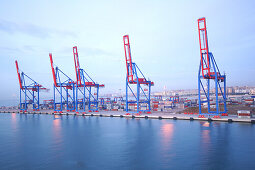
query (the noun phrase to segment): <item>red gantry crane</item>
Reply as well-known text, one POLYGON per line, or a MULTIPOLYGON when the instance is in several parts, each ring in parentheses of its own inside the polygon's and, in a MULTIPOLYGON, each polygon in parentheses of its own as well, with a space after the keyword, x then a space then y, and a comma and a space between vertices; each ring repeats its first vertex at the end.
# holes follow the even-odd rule
POLYGON ((98 103, 99 103, 98 99, 99 93, 99 89, 100 87, 104 87, 104 84, 99 84, 94 81, 86 72, 85 70, 80 68, 77 46, 74 46, 73 49, 74 61, 75 65, 76 81, 76 112, 78 113, 80 112, 85 113, 86 107, 87 104, 88 106, 88 111, 90 112, 94 111, 97 112, 98 110, 98 103), (82 97, 79 99, 80 95, 82 97))
POLYGON ((54 110, 55 114, 57 112, 62 113, 62 112, 64 108, 63 108, 65 105, 66 111, 75 111, 75 82, 60 69, 57 66, 54 68, 53 60, 51 52, 49 55, 50 59, 51 66, 54 84, 54 100, 54 110))
POLYGON ((47 91, 50 89, 47 89, 35 81, 26 74, 24 72, 20 72, 20 71, 17 60, 15 61, 18 77, 20 89, 20 110, 24 112, 27 112, 29 103, 30 104, 32 104, 33 108, 34 111, 38 111, 40 108, 40 91, 47 91))
POLYGON ((205 18, 199 18, 198 21, 199 42, 200 46, 200 63, 198 77, 198 86, 199 108, 199 117, 212 116, 214 116, 214 118, 219 118, 221 113, 222 116, 227 116, 226 97, 226 76, 225 74, 221 74, 213 55, 209 50, 207 33, 206 20, 205 18), (202 113, 201 108, 203 103, 207 103, 208 109, 208 113, 202 113), (214 84, 215 94, 212 94, 210 85, 211 81, 214 81, 214 84), (216 110, 211 109, 212 102, 214 99, 215 97, 215 103, 212 103, 216 106, 216 110), (205 100, 202 99, 202 96, 205 97, 205 100), (220 107, 221 104, 224 107, 220 107))
POLYGON ((150 100, 151 88, 154 84, 154 82, 147 80, 137 65, 133 62, 132 61, 130 45, 129 36, 124 34, 123 38, 125 55, 126 67, 127 71, 126 80, 126 112, 130 112, 128 114, 133 112, 138 114, 144 112, 151 113, 150 100), (134 109, 131 108, 133 107, 134 109))

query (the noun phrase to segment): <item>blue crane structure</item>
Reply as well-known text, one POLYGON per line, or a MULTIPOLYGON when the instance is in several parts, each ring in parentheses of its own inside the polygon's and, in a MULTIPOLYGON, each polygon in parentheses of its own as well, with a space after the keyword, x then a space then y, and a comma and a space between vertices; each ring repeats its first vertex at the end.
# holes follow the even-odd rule
POLYGON ((35 111, 39 111, 40 107, 40 91, 44 90, 48 91, 48 89, 47 89, 28 76, 28 75, 23 72, 20 72, 17 60, 15 62, 17 71, 20 88, 20 110, 24 112, 27 112, 29 103, 30 104, 32 104, 34 112, 35 111))
POLYGON ((99 93, 99 88, 104 86, 103 84, 99 84, 94 81, 86 72, 85 70, 80 68, 77 46, 74 46, 73 49, 74 61, 75 65, 76 81, 76 112, 78 113, 80 112, 85 113, 86 107, 86 102, 88 106, 88 111, 91 112, 93 111, 98 112, 98 105, 99 101, 98 97, 99 93), (81 99, 78 98, 81 96, 81 99))
POLYGON ((219 119, 220 115, 225 116, 227 116, 226 93, 226 76, 225 74, 221 74, 219 69, 214 58, 213 53, 209 52, 208 41, 207 33, 206 20, 205 18, 199 18, 198 21, 199 42, 200 46, 200 54, 201 58, 198 75, 198 91, 199 113, 199 117, 204 117, 205 115, 210 116, 214 116, 214 117, 219 119), (207 103, 208 111, 208 113, 202 113, 202 105, 203 103, 207 103), (212 83, 214 87, 215 88, 211 89, 211 81, 215 81, 212 83), (215 105, 216 110, 212 108, 212 105, 215 105), (215 90, 215 94, 212 94, 212 90, 215 90), (215 102, 212 103, 212 102, 215 97, 215 102), (206 98, 203 101, 202 97, 206 98))
POLYGON ((55 69, 54 66, 51 52, 49 55, 50 59, 52 72, 53 76, 54 85, 53 90, 54 96, 53 101, 54 99, 54 110, 55 114, 57 112, 62 113, 64 108, 62 107, 66 106, 66 111, 75 111, 75 82, 60 69, 56 65, 55 69))
POLYGON ((151 88, 154 84, 154 82, 147 80, 144 75, 139 68, 133 61, 132 63, 131 52, 130 43, 128 35, 124 35, 123 37, 125 56, 127 73, 126 78, 126 112, 132 113, 140 113, 144 112, 151 113, 150 98, 151 92, 151 88), (136 105, 137 108, 133 111, 129 109, 129 105, 136 105), (131 85, 132 87, 133 85, 134 89, 132 89, 131 85))

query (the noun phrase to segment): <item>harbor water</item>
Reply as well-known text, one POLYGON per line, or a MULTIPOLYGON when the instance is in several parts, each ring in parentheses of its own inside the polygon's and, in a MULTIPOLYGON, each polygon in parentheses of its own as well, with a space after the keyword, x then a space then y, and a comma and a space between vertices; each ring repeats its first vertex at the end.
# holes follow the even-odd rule
POLYGON ((48 115, 32 114, 0 113, 0 169, 22 169, 26 170, 33 169, 111 169, 115 170, 124 169, 232 169, 255 169, 255 124, 238 123, 195 121, 180 120, 136 119, 129 118, 72 116, 48 115))

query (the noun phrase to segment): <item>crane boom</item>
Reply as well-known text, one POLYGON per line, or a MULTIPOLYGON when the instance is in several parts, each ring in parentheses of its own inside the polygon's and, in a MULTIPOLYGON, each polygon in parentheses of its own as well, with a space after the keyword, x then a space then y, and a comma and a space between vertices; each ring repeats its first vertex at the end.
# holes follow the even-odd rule
POLYGON ((53 64, 52 53, 49 53, 50 60, 51 64, 51 66, 53 77, 54 85, 57 86, 57 82, 56 77, 54 66, 53 64))
POLYGON ((80 68, 78 54, 77 46, 74 46, 73 49, 74 61, 75 65, 75 69, 76 75, 77 85, 81 85, 81 81, 80 68))
POLYGON ((198 19, 198 24, 199 38, 200 50, 201 60, 201 64, 202 74, 204 78, 209 77, 211 76, 210 67, 210 60, 209 53, 208 42, 207 31, 206 24, 206 20, 203 16, 203 18, 198 19))
POLYGON ((134 81, 133 68, 132 63, 131 52, 129 39, 129 35, 124 35, 123 37, 124 45, 125 57, 126 61, 127 73, 127 77, 129 82, 133 82, 134 81))
POLYGON ((16 67, 19 81, 20 88, 22 89, 22 82, 19 69, 17 60, 15 60, 16 67))

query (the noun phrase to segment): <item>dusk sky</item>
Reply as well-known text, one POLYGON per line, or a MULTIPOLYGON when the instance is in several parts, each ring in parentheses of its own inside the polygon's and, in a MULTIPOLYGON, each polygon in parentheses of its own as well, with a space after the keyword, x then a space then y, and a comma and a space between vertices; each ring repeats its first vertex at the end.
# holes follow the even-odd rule
MULTIPOLYGON (((222 73, 227 73, 227 86, 255 86, 255 61, 254 57, 255 41, 255 1, 229 0, 224 1, 220 0, 185 0, 171 1, 167 0, 121 1, 86 1, 82 0, 64 1, 35 1, 31 0, 23 1, 0 1, 0 56, 1 60, 0 71, 1 86, 0 91, 0 105, 19 103, 19 85, 14 61, 18 60, 20 69, 45 87, 52 89, 53 83, 52 73, 50 68, 49 53, 53 54, 54 63, 73 79, 75 79, 75 74, 72 47, 77 45, 80 59, 80 65, 96 82, 105 84, 105 88, 101 89, 102 94, 119 92, 119 88, 125 91, 126 66, 124 58, 123 35, 128 34, 130 38, 132 57, 134 61, 148 78, 156 83, 151 92, 162 91, 165 85, 167 90, 186 89, 196 89, 198 69, 200 60, 197 19, 206 16, 210 50, 213 54, 222 73)), ((53 94, 52 90, 50 92, 43 94, 43 98, 52 98, 53 94)))

